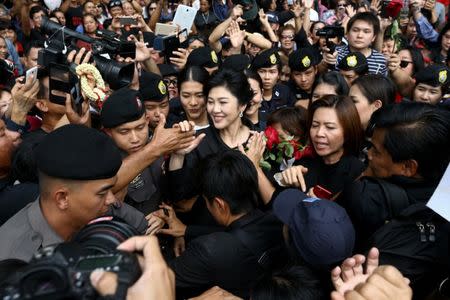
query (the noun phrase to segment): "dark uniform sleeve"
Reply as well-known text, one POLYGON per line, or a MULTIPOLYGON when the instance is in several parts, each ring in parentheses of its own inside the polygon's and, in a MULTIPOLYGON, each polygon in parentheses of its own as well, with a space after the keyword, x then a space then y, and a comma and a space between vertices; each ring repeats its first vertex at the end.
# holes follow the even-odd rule
POLYGON ((133 207, 125 203, 123 203, 119 208, 112 206, 112 215, 120 218, 133 227, 141 234, 145 234, 146 231, 148 226, 148 222, 145 218, 144 214, 139 211, 133 207))

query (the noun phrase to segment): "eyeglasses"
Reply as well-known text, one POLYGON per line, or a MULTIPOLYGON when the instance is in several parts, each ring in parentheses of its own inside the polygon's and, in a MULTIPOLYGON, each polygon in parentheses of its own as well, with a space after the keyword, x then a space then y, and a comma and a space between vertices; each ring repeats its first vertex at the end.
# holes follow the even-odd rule
POLYGON ((176 79, 170 80, 172 79, 165 79, 163 80, 166 85, 169 86, 171 84, 175 85, 176 86, 178 82, 178 80, 176 79))
POLYGON ((401 60, 400 64, 398 65, 402 68, 406 68, 410 63, 414 63, 411 61, 410 61, 401 60))
POLYGON ((293 40, 294 38, 294 36, 292 35, 281 35, 280 39, 284 39, 293 40))

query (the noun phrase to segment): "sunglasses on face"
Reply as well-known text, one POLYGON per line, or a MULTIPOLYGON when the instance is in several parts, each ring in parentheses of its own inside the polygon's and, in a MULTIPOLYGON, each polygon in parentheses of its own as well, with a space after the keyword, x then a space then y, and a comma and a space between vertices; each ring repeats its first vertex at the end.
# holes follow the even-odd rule
POLYGON ((176 86, 178 81, 176 80, 178 79, 172 79, 174 80, 169 79, 165 79, 163 80, 166 85, 169 86, 171 84, 175 85, 176 86))
POLYGON ((402 60, 399 65, 401 68, 406 68, 411 62, 412 64, 412 61, 408 61, 402 60))

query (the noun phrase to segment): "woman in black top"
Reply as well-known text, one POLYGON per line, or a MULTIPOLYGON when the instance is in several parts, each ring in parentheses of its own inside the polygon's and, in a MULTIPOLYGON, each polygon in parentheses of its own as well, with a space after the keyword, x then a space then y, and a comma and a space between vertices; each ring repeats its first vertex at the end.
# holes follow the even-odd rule
POLYGON ((345 182, 348 180, 352 181, 362 173, 364 166, 362 162, 357 158, 363 139, 363 132, 357 110, 349 97, 329 95, 322 98, 312 103, 309 112, 308 126, 310 135, 310 141, 317 155, 315 158, 306 158, 298 160, 294 166, 282 172, 279 177, 279 181, 282 185, 289 186, 299 186, 304 192, 308 191, 310 196, 319 196, 330 199, 335 198, 343 188, 345 182), (313 190, 317 191, 317 189, 327 190, 331 193, 326 192, 319 195, 315 195, 313 190))

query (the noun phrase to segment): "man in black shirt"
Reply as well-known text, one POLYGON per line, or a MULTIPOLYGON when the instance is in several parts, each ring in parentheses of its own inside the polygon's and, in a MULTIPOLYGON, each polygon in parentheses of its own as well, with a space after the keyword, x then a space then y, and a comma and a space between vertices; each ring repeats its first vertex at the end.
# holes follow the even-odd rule
POLYGON ((280 253, 283 244, 282 225, 273 215, 264 213, 256 208, 258 184, 256 171, 249 159, 237 151, 231 150, 207 158, 202 166, 198 180, 207 207, 217 222, 226 227, 224 231, 212 233, 194 239, 182 255, 168 263, 176 275, 177 296, 187 297, 199 294, 205 290, 217 285, 234 294, 244 298, 248 297, 251 288, 259 277, 263 275, 265 270, 270 270, 276 258, 284 257, 280 253), (266 260, 261 259, 265 254, 266 260))
POLYGON ((346 208, 354 224, 357 235, 357 243, 364 241, 387 221, 399 215, 401 211, 410 205, 418 203, 426 203, 430 198, 450 161, 448 149, 450 148, 450 112, 438 107, 420 103, 402 103, 384 107, 375 112, 371 119, 369 127, 374 129, 371 141, 372 146, 368 153, 368 169, 362 174, 366 176, 347 184, 338 202, 346 208), (386 193, 386 186, 391 186, 406 195, 407 203, 400 203, 400 197, 393 197, 391 192, 386 193), (381 179, 384 183, 380 183, 381 179))

